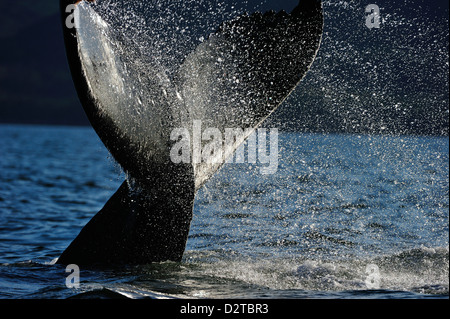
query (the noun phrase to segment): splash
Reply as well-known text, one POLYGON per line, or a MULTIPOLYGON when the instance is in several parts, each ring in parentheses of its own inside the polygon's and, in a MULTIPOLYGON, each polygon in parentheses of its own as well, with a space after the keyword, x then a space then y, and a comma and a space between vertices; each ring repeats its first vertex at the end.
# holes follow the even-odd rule
MULTIPOLYGON (((398 253, 371 258, 339 260, 328 260, 297 258, 268 259, 255 261, 236 258, 228 260, 221 257, 219 261, 208 263, 204 261, 205 255, 196 253, 188 257, 200 268, 191 268, 184 275, 193 276, 195 272, 200 271, 207 276, 241 284, 260 289, 280 290, 284 291, 295 290, 308 292, 332 292, 353 291, 360 296, 362 291, 369 292, 373 290, 413 292, 423 294, 448 294, 448 247, 442 247, 434 248, 422 247, 416 249, 406 250, 398 253), (368 285, 368 279, 372 275, 366 271, 368 265, 377 265, 379 279, 377 287, 368 285), (202 264, 197 264, 196 257, 204 260, 202 264)), ((213 290, 209 291, 203 290, 204 297, 216 297, 213 290)))
POLYGON ((427 3, 421 0, 409 1, 330 1, 324 1, 324 30, 322 44, 313 66, 291 99, 295 113, 290 109, 283 110, 277 122, 284 122, 286 128, 296 131, 371 134, 413 134, 448 135, 449 97, 449 84, 448 9, 439 8, 436 3, 427 3), (370 3, 379 4, 381 21, 379 29, 368 29, 365 23, 365 7, 370 3))

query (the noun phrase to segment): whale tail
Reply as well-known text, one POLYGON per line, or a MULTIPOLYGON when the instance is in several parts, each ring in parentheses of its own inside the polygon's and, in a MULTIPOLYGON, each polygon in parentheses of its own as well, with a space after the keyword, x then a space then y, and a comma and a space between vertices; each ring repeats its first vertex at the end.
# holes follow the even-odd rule
MULTIPOLYGON (((57 261, 62 264, 142 264, 167 260, 180 261, 186 246, 193 209, 195 193, 220 167, 234 151, 284 100, 293 90, 309 69, 320 45, 323 23, 322 7, 320 0, 302 0, 290 13, 269 11, 248 13, 240 11, 223 12, 224 6, 219 3, 217 14, 207 23, 194 23, 191 11, 201 12, 207 17, 215 8, 201 9, 205 1, 194 1, 189 5, 200 7, 178 13, 183 17, 172 20, 162 27, 152 20, 146 21, 153 29, 146 33, 132 27, 128 21, 120 28, 120 21, 105 4, 90 1, 60 0, 67 57, 79 98, 94 129, 113 157, 122 167, 128 178, 102 209, 84 228, 57 261), (174 143, 171 134, 175 128, 189 128, 194 121, 202 121, 205 125, 223 130, 228 127, 243 128, 247 134, 223 152, 221 161, 175 164, 169 156, 174 143), (189 25, 191 34, 179 33, 177 23, 189 25), (136 44, 136 33, 146 37, 146 45, 136 44)), ((138 10, 158 14, 159 8, 143 6, 138 10)), ((120 10, 120 3, 115 9, 120 10)))
POLYGON ((186 246, 192 214, 194 201, 194 181, 191 179, 180 182, 175 185, 165 185, 160 190, 159 185, 152 189, 131 185, 129 181, 125 181, 118 190, 98 213, 91 220, 58 259, 58 263, 63 264, 91 265, 102 264, 116 265, 121 264, 146 264, 151 262, 176 261, 181 261, 186 246))

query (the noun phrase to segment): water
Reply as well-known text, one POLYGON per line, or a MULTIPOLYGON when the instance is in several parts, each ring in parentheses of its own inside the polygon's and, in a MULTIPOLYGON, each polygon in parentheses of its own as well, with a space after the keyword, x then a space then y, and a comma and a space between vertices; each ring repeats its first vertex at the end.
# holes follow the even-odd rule
POLYGON ((449 282, 448 278, 449 152, 449 137, 329 135, 288 133, 280 134, 279 170, 273 175, 262 175, 256 164, 229 164, 222 168, 198 193, 188 245, 183 261, 107 270, 80 269, 81 284, 79 289, 67 288, 65 267, 55 264, 56 259, 90 219, 104 204, 120 185, 124 177, 91 128, 28 126, 0 126, 0 298, 39 299, 43 298, 62 299, 73 297, 110 297, 117 293, 133 298, 448 298, 449 282), (378 266, 379 286, 372 290, 366 281, 371 274, 365 272, 368 265, 378 266))

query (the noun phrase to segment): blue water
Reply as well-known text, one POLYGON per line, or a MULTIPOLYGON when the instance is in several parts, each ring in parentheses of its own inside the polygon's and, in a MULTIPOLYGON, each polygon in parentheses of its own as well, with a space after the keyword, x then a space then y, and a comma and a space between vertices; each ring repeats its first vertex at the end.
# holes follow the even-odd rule
POLYGON ((449 137, 434 137, 327 135, 280 133, 278 172, 273 175, 261 175, 258 164, 227 164, 198 192, 187 249, 182 263, 165 263, 108 270, 80 269, 80 288, 67 288, 65 267, 55 264, 55 260, 96 212, 102 207, 123 181, 124 175, 111 158, 91 128, 2 125, 0 129, 0 298, 62 299, 81 296, 104 297, 117 293, 132 298, 150 297, 203 298, 448 298, 449 284, 449 137), (378 267, 378 287, 368 287, 366 268, 369 264, 378 267))

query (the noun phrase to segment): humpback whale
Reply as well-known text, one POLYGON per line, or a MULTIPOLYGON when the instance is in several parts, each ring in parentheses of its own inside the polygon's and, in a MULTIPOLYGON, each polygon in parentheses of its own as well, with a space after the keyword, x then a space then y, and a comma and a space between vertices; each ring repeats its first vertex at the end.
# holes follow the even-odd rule
MULTIPOLYGON (((190 9, 199 11, 200 4, 207 8, 209 1, 190 2, 176 18, 190 27, 184 34, 174 27, 175 21, 167 22, 162 27, 155 22, 156 18, 145 21, 150 29, 147 33, 132 29, 125 23, 119 28, 121 17, 113 14, 112 1, 91 1, 59 0, 66 52, 73 80, 78 96, 92 126, 112 156, 128 177, 107 203, 89 222, 56 261, 61 264, 95 265, 142 264, 167 261, 181 262, 187 243, 196 192, 222 165, 214 163, 173 163, 169 157, 171 146, 175 143, 170 138, 171 130, 180 127, 190 127, 193 121, 200 120, 208 126, 217 128, 236 127, 256 129, 289 95, 308 71, 320 46, 323 24, 322 4, 320 0, 300 0, 291 11, 235 11, 216 15, 214 19, 201 23, 194 19, 190 9), (160 37, 157 32, 173 33, 172 40, 160 37), (139 41, 139 36, 145 37, 144 46, 139 41), (69 20, 76 21, 72 27, 67 24, 69 20)), ((147 10, 153 12, 153 18, 161 11, 161 3, 167 2, 167 8, 172 1, 160 0, 158 6, 146 5, 147 10)), ((247 138, 251 131, 224 152, 223 157, 232 155, 237 146, 247 138)), ((233 8, 224 1, 211 1, 211 6, 233 8)), ((204 16, 214 10, 208 9, 204 16)))

